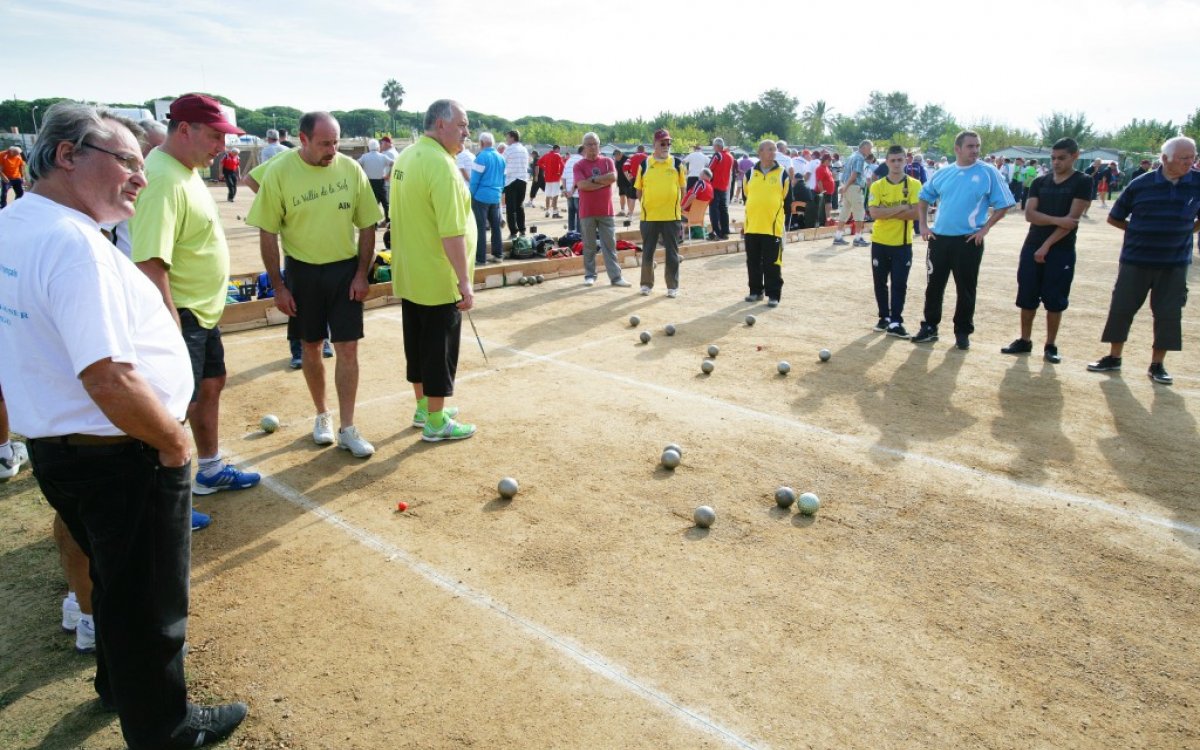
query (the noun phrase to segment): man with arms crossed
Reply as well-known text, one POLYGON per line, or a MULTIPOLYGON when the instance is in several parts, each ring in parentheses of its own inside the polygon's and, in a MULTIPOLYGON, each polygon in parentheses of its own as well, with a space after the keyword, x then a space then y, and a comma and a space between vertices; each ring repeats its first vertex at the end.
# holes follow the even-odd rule
POLYGON ((1056 364, 1062 361, 1055 342, 1062 315, 1067 306, 1076 263, 1075 245, 1079 221, 1090 202, 1090 179, 1073 168, 1080 149, 1074 139, 1064 138, 1053 144, 1051 155, 1052 172, 1033 181, 1026 204, 1025 215, 1031 225, 1021 251, 1017 273, 1018 289, 1016 304, 1020 309, 1020 337, 1000 350, 1006 354, 1026 354, 1032 351, 1032 327, 1039 303, 1045 305, 1047 329, 1043 358, 1047 361, 1056 364))
POLYGON ((376 452, 354 425, 356 395, 359 377, 357 343, 363 336, 363 303, 369 290, 368 273, 374 259, 376 225, 382 218, 377 199, 364 170, 352 159, 337 152, 341 125, 327 112, 309 112, 299 118, 300 148, 276 156, 261 178, 261 186, 245 222, 260 229, 260 253, 274 292, 275 307, 288 316, 288 339, 302 341, 302 370, 317 412, 312 436, 317 445, 333 445, 332 416, 327 406, 325 371, 322 349, 327 333, 336 353, 335 382, 339 405, 337 446, 362 459, 376 452), (287 281, 280 274, 280 245, 286 257, 287 281))
POLYGON ((1118 371, 1121 367, 1123 350, 1133 319, 1149 294, 1154 326, 1151 362, 1147 375, 1158 384, 1169 385, 1174 381, 1163 365, 1167 351, 1180 351, 1182 347, 1182 309, 1187 299, 1187 280, 1193 245, 1193 235, 1200 227, 1200 173, 1191 168, 1197 154, 1196 142, 1184 135, 1165 141, 1162 148, 1161 168, 1141 176, 1127 186, 1110 211, 1108 222, 1125 232, 1118 272, 1101 341, 1110 343, 1110 353, 1087 366, 1090 371, 1118 371))
POLYGON ((392 176, 392 203, 394 295, 401 298, 407 380, 412 384, 417 403, 412 425, 423 428, 422 439, 431 442, 470 438, 476 431, 475 425, 456 422, 457 407, 445 407, 445 399, 453 395, 461 334, 461 313, 473 307, 473 258, 470 249, 476 246, 476 230, 469 192, 457 172, 454 159, 470 132, 466 110, 456 101, 442 99, 431 104, 424 117, 424 135, 398 156, 392 176))
POLYGON ((596 133, 588 132, 582 137, 583 156, 574 166, 574 183, 579 192, 580 229, 582 236, 586 286, 593 286, 597 277, 595 258, 596 254, 597 233, 603 250, 605 267, 612 286, 629 287, 630 283, 623 278, 616 252, 615 225, 613 217, 612 194, 614 184, 617 180, 616 166, 613 160, 600 154, 600 142, 596 133))
POLYGON ((240 129, 228 122, 214 98, 188 93, 170 105, 167 141, 146 156, 147 188, 138 196, 137 213, 130 223, 132 258, 159 290, 167 308, 179 326, 190 355, 195 386, 187 416, 197 448, 199 466, 193 486, 193 494, 207 495, 223 490, 245 489, 259 484, 259 474, 241 471, 220 459, 218 440, 220 395, 226 380, 223 345, 218 324, 224 309, 229 272, 229 254, 215 202, 197 168, 210 166, 217 155, 225 149, 225 134, 244 134, 240 129))
POLYGON ((23 200, 0 215, 0 371, 14 428, 29 438, 28 449, 40 489, 91 562, 97 667, 94 683, 102 707, 117 710, 124 739, 132 750, 198 747, 216 742, 231 734, 247 714, 241 702, 210 708, 188 703, 184 672, 190 560, 190 441, 182 424, 193 389, 192 365, 175 321, 155 288, 100 232, 100 224, 121 222, 133 215, 136 196, 147 185, 134 122, 81 104, 63 102, 50 107, 30 159, 30 173, 37 185, 23 200))
POLYGON ((928 283, 926 289, 924 316, 919 332, 911 339, 915 344, 937 341, 945 289, 950 276, 954 277, 957 296, 954 324, 957 349, 966 350, 970 347, 969 335, 974 331, 973 320, 979 269, 987 233, 1015 203, 1011 194, 995 167, 978 161, 981 145, 980 137, 972 131, 962 131, 955 138, 956 162, 938 170, 920 191, 919 226, 922 237, 928 241, 927 260, 928 283), (929 225, 929 207, 937 203, 936 228, 929 225))
POLYGON ((875 224, 872 234, 871 264, 879 318, 874 330, 900 338, 908 338, 910 334, 903 328, 903 313, 906 297, 907 283, 912 261, 913 222, 917 219, 917 204, 922 186, 919 180, 905 173, 906 160, 904 147, 894 144, 888 150, 886 157, 888 174, 870 185, 868 202, 875 224), (891 279, 890 302, 888 284, 891 279))

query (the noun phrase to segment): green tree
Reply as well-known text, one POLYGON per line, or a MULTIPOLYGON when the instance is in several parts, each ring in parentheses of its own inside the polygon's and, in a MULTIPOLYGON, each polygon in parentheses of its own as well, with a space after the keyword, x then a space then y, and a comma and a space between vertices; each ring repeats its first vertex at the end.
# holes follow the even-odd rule
MULTIPOLYGON (((1040 142, 1040 136, 1032 132, 1010 127, 1004 124, 985 120, 964 129, 971 130, 979 134, 983 154, 992 153, 1013 146, 1037 146, 1040 142)), ((937 143, 937 148, 948 157, 953 158, 954 141, 959 129, 946 131, 937 143)))
POLYGON ((937 104, 927 104, 920 109, 914 121, 912 131, 921 147, 927 149, 935 145, 947 129, 953 129, 956 133, 960 130, 953 118, 943 107, 937 104))
POLYGON ((1162 143, 1178 134, 1179 128, 1170 121, 1164 122, 1153 119, 1140 120, 1135 117, 1131 122, 1117 130, 1112 136, 1111 145, 1121 151, 1148 152, 1157 152, 1161 147, 1162 143))
POLYGON ((1091 144, 1096 134, 1094 128, 1083 113, 1079 112, 1074 114, 1062 112, 1053 112, 1049 115, 1039 118, 1039 126, 1041 139, 1040 144, 1048 147, 1058 140, 1064 138, 1071 138, 1085 148, 1091 144))
POLYGON ((757 139, 763 134, 768 132, 781 134, 784 139, 790 139, 795 129, 798 100, 779 89, 771 89, 762 93, 756 101, 747 105, 743 115, 743 123, 746 134, 752 138, 757 139))
POLYGON ((830 135, 833 142, 837 144, 856 146, 866 135, 855 118, 842 115, 838 115, 833 118, 830 128, 830 135))
POLYGON ((1195 140, 1200 140, 1200 107, 1182 124, 1182 133, 1195 140))
POLYGON ((866 139, 888 139, 895 133, 907 133, 912 131, 917 115, 917 107, 910 100, 905 92, 895 91, 885 94, 878 91, 871 91, 867 105, 856 113, 858 125, 866 139))
POLYGON ((806 106, 801 114, 800 127, 801 138, 806 145, 817 145, 822 142, 833 121, 833 113, 824 100, 818 100, 806 106))
POLYGON ((404 88, 399 82, 394 79, 389 79, 382 88, 380 96, 384 102, 390 114, 391 129, 395 131, 397 114, 403 101, 406 92, 404 88))

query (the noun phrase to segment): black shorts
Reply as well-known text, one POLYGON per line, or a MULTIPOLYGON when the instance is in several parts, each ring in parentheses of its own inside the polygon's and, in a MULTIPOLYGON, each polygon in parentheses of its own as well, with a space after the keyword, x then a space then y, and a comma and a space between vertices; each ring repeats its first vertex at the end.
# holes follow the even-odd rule
POLYGON ((1041 243, 1027 243, 1021 250, 1017 274, 1018 286, 1016 305, 1021 309, 1036 310, 1041 302, 1048 312, 1061 312, 1068 308, 1068 300, 1076 264, 1076 252, 1074 246, 1064 247, 1060 244, 1051 246, 1044 263, 1037 263, 1033 256, 1041 243))
POLYGON ((219 327, 208 329, 202 327, 190 309, 178 308, 181 324, 181 332, 190 357, 194 380, 193 402, 197 399, 201 379, 223 377, 226 373, 223 344, 219 327))
POLYGON ((363 303, 350 299, 350 287, 358 266, 358 257, 325 264, 312 264, 287 257, 285 284, 294 297, 297 314, 288 320, 288 339, 314 343, 323 341, 328 337, 331 342, 355 341, 363 337, 363 303))
POLYGON ((453 303, 426 307, 403 298, 402 303, 402 323, 406 364, 406 380, 411 383, 421 383, 425 396, 440 397, 453 396, 453 387, 458 363, 461 332, 461 313, 453 303))

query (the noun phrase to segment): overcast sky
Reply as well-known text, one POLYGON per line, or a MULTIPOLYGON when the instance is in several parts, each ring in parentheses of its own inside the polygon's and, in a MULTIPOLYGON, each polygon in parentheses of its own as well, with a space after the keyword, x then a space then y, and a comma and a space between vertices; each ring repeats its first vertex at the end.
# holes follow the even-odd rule
POLYGON ((115 0, 3 0, 9 66, 2 98, 62 96, 101 102, 133 102, 195 90, 218 93, 247 108, 286 104, 302 110, 384 108, 379 94, 386 79, 397 78, 407 90, 402 109, 421 111, 435 98, 456 97, 470 109, 513 119, 527 114, 601 123, 753 99, 768 88, 782 88, 805 104, 824 98, 835 113, 854 114, 873 89, 906 91, 917 104, 940 103, 964 124, 985 118, 1036 131, 1038 117, 1052 111, 1083 112, 1101 129, 1115 129, 1134 117, 1181 121, 1200 106, 1200 54, 1200 0, 947 2, 750 2, 610 0, 606 2, 399 0, 292 0, 276 3, 115 0))

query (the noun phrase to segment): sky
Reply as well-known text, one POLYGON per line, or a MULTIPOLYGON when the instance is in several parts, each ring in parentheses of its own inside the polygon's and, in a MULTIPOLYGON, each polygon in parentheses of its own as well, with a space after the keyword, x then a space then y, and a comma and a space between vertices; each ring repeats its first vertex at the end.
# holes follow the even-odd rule
POLYGON ((400 0, 296 0, 278 4, 125 0, 0 0, 10 61, 0 98, 35 99, 54 95, 102 103, 133 102, 199 90, 223 95, 244 108, 284 105, 304 110, 384 109, 379 91, 390 77, 406 87, 402 110, 423 111, 435 98, 456 98, 471 110, 513 119, 531 114, 600 124, 755 99, 766 89, 782 88, 805 105, 821 98, 834 113, 853 115, 873 91, 905 90, 916 104, 939 103, 965 125, 985 119, 1036 132, 1039 117, 1054 111, 1083 112, 1099 130, 1114 130, 1135 117, 1181 122, 1200 106, 1200 56, 1193 53, 1200 34, 1200 0, 1124 0, 894 3, 874 0, 822 3, 610 0, 603 2, 400 0))

